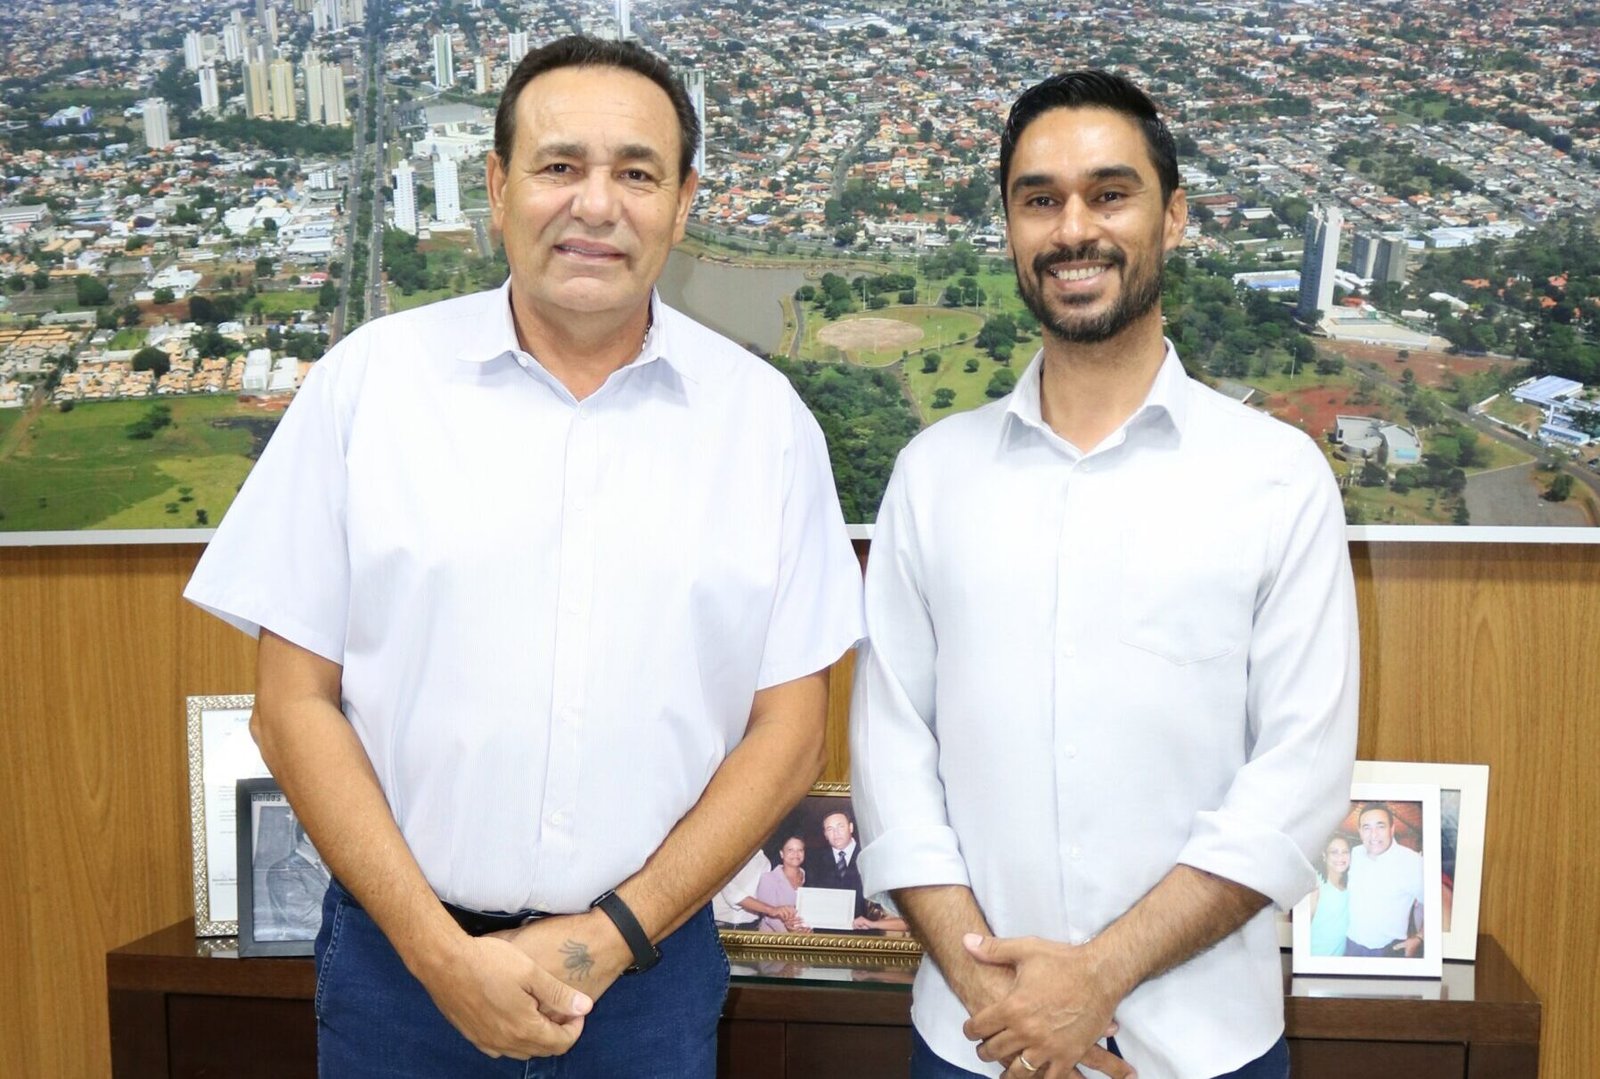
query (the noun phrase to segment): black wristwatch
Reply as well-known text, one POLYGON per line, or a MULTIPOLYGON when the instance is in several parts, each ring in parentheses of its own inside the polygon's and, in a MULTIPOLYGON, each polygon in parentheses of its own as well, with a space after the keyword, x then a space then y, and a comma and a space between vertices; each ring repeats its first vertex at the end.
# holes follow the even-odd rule
POLYGON ((613 891, 608 891, 593 902, 590 909, 599 909, 613 922, 632 952, 634 961, 623 973, 641 973, 654 967, 660 960, 659 952, 624 901, 613 891))

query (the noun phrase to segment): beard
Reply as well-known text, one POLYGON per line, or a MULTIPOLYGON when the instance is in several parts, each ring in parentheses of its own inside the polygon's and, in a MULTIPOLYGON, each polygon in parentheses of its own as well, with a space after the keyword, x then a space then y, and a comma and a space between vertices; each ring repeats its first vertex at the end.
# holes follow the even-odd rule
POLYGON ((1075 344, 1096 344, 1113 338, 1153 309, 1161 299, 1164 282, 1164 261, 1158 257, 1129 271, 1127 255, 1114 245, 1103 248, 1091 243, 1070 249, 1059 248, 1039 254, 1033 259, 1031 276, 1025 275, 1021 267, 1017 267, 1018 290, 1028 309, 1046 331, 1059 340, 1075 344), (1122 287, 1113 305, 1096 315, 1074 315, 1069 309, 1086 305, 1092 298, 1066 298, 1061 301, 1069 310, 1054 309, 1046 302, 1044 279, 1054 264, 1070 261, 1106 261, 1122 275, 1122 287))

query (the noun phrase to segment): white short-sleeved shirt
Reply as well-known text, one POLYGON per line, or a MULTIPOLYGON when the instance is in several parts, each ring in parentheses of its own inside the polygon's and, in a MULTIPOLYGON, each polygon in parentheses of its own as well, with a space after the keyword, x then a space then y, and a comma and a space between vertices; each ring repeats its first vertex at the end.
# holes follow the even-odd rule
MULTIPOLYGON (((1242 883, 1287 909, 1316 884, 1309 860, 1348 805, 1357 713, 1356 613, 1340 495, 1320 451, 1304 434, 1190 381, 1170 347, 1143 406, 1093 452, 1081 453, 1043 423, 1040 401, 1041 358, 1036 356, 1010 398, 936 423, 902 452, 879 514, 865 585, 869 638, 858 659, 851 723, 853 794, 862 839, 861 870, 868 895, 923 885, 969 885, 995 933, 1084 943, 1122 915, 1179 862, 1242 883)), ((1223 1075, 1266 1051, 1283 1031, 1281 968, 1271 912, 1264 911, 1233 935, 1131 993, 1116 1010, 1119 1046, 1144 1079, 1223 1075)), ((999 1074, 961 1033, 966 1013, 932 962, 921 964, 912 1013, 918 1031, 941 1057, 975 1072, 999 1074)))
POLYGON ((771 870, 771 863, 763 851, 757 850, 721 891, 712 900, 714 918, 717 922, 737 926, 752 926, 761 916, 738 906, 744 900, 755 896, 761 877, 771 870))
POLYGON ((263 627, 342 666, 343 709, 369 755, 403 836, 440 897, 474 909, 576 911, 636 871, 698 797, 745 730, 755 692, 825 668, 861 636, 860 569, 845 532, 821 430, 779 372, 655 299, 652 329, 639 356, 581 402, 518 346, 506 287, 383 318, 356 331, 316 365, 213 539, 186 590, 186 597, 252 634, 263 627))
POLYGON ((1420 853, 1392 840, 1390 846, 1377 857, 1370 856, 1363 844, 1352 848, 1347 889, 1349 910, 1348 938, 1366 948, 1381 948, 1408 937, 1413 906, 1424 903, 1424 862, 1420 853))

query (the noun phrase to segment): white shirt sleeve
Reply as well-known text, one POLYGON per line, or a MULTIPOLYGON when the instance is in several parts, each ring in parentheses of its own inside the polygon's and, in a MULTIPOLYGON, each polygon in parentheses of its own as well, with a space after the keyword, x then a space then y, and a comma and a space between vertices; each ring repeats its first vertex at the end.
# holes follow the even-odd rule
POLYGON ((814 673, 832 664, 862 636, 861 571, 846 531, 834 483, 827 447, 818 423, 797 396, 789 390, 792 431, 782 512, 779 578, 758 676, 758 688, 767 688, 814 673))
POLYGON ((713 899, 714 915, 717 921, 732 923, 745 922, 753 919, 754 915, 743 910, 739 905, 743 900, 754 896, 761 877, 771 869, 771 864, 763 852, 758 849, 730 881, 713 899))
POLYGON ((934 733, 936 642, 930 613, 917 583, 920 576, 915 524, 906 493, 904 454, 888 486, 876 524, 865 589, 869 640, 858 649, 850 722, 853 802, 863 843, 859 863, 866 895, 886 905, 889 890, 916 886, 970 883, 955 832, 948 823, 944 788, 939 778, 939 746, 934 733))
MULTIPOLYGON (((186 599, 255 637, 263 627, 335 663, 342 663, 348 606, 349 574, 345 527, 346 477, 338 375, 334 351, 313 367, 205 551, 184 592, 186 599)), ((356 346, 357 336, 344 341, 342 351, 356 346)))
POLYGON ((1249 755, 1216 811, 1200 811, 1177 861, 1253 888, 1286 910, 1317 885, 1311 859, 1348 806, 1357 727, 1359 669, 1355 599, 1341 499, 1331 475, 1316 446, 1307 440, 1281 494, 1282 508, 1274 538, 1277 569, 1258 594, 1249 649, 1247 700, 1249 755))

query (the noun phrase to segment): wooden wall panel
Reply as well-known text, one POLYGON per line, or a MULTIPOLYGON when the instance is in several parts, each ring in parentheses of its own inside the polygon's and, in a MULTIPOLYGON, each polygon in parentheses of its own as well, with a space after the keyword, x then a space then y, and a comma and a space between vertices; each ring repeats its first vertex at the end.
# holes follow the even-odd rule
MULTIPOLYGON (((0 550, 0 782, 5 792, 0 830, 5 902, 0 911, 0 1058, 21 1075, 101 1077, 108 1069, 103 957, 106 950, 192 913, 183 705, 186 694, 248 691, 253 686, 253 647, 245 637, 183 604, 178 595, 199 552, 193 546, 0 550)), ((1354 548, 1364 640, 1361 755, 1371 758, 1485 762, 1492 766, 1482 930, 1495 934, 1546 1004, 1542 1077, 1555 1079, 1587 1074, 1600 1042, 1592 1017, 1600 1010, 1600 864, 1592 833, 1600 812, 1600 700, 1591 671, 1600 652, 1600 547, 1357 544, 1354 548)), ((831 684, 828 778, 847 778, 848 753, 843 734, 849 687, 848 660, 831 684)))
POLYGON ((183 702, 188 693, 238 692, 254 685, 253 647, 248 639, 182 603, 178 594, 199 553, 195 546, 4 550, 0 555, 0 788, 5 791, 0 853, 8 883, 6 908, 0 912, 0 970, 8 983, 0 996, 0 1058, 19 1075, 100 1077, 110 1070, 103 963, 106 950, 193 913, 183 702))
POLYGON ((1364 649, 1360 756, 1371 759, 1485 763, 1491 766, 1484 884, 1479 927, 1497 937, 1544 1003, 1542 1077, 1589 1076, 1600 1047, 1600 976, 1600 854, 1596 853, 1595 822, 1600 819, 1600 686, 1593 673, 1600 656, 1600 546, 1573 547, 1357 544, 1356 561, 1364 649))

